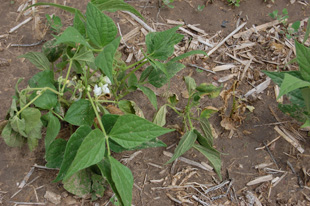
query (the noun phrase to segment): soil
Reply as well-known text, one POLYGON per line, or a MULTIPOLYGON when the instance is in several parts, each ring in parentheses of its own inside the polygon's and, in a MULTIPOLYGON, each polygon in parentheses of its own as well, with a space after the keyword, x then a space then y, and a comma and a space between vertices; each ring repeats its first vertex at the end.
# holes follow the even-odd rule
MULTIPOLYGON (((307 185, 309 177, 303 177, 302 168, 307 172, 310 167, 309 139, 304 132, 299 131, 307 139, 301 144, 306 151, 301 155, 287 142, 282 137, 269 147, 279 167, 274 164, 270 167, 287 172, 287 174, 277 186, 271 188, 269 182, 251 186, 246 185, 250 180, 267 174, 262 170, 258 170, 253 167, 259 164, 273 161, 266 150, 255 150, 255 148, 263 146, 263 142, 269 142, 278 136, 271 123, 279 122, 270 111, 270 106, 282 122, 287 122, 294 128, 298 130, 300 124, 278 110, 272 83, 257 99, 252 101, 249 105, 255 108, 253 112, 246 111, 243 115, 244 119, 242 123, 234 122, 238 126, 233 136, 228 138, 229 132, 220 126, 221 118, 217 113, 210 120, 218 136, 215 140, 215 146, 222 154, 222 172, 223 180, 233 180, 232 186, 238 199, 225 197, 213 201, 212 205, 242 205, 249 191, 255 194, 264 205, 310 205, 310 192, 308 187, 301 187, 298 183, 298 178, 287 165, 288 160, 307 185)), ((280 11, 284 8, 288 9, 290 22, 303 19, 310 15, 310 6, 305 6, 297 2, 293 4, 286 0, 275 0, 275 3, 258 0, 241 1, 240 7, 229 6, 225 0, 213 0, 213 3, 200 0, 193 1, 177 0, 173 3, 174 8, 160 8, 157 0, 127 1, 138 9, 147 20, 148 24, 159 30, 167 27, 153 23, 166 23, 166 19, 181 20, 188 24, 196 24, 210 36, 222 31, 220 35, 224 37, 234 30, 240 11, 243 19, 248 19, 248 27, 272 21, 268 14, 276 9, 280 11), (202 12, 197 10, 198 5, 206 5, 202 12), (224 21, 228 21, 225 28, 221 26, 224 21)), ((12 195, 18 191, 18 186, 34 164, 45 165, 43 143, 32 153, 26 146, 19 148, 9 148, 0 138, 0 204, 7 205, 13 205, 17 202, 44 202, 48 205, 55 205, 45 200, 44 196, 47 190, 62 196, 60 205, 106 205, 113 194, 108 188, 103 199, 91 202, 87 199, 80 199, 66 192, 60 183, 51 183, 57 175, 57 171, 36 168, 29 180, 37 179, 11 199, 12 195)), ((177 131, 160 137, 170 148, 155 148, 142 150, 135 158, 127 163, 134 176, 133 205, 180 205, 170 198, 195 194, 190 188, 179 190, 156 189, 156 187, 170 186, 174 175, 178 172, 183 171, 185 176, 191 171, 197 172, 187 181, 202 184, 218 184, 218 179, 215 173, 199 169, 179 161, 175 164, 175 168, 171 171, 172 164, 163 165, 169 158, 163 154, 163 151, 173 152, 181 135, 177 131)), ((36 32, 32 29, 35 22, 31 21, 6 37, 0 39, 0 61, 5 61, 0 66, 0 119, 4 120, 11 103, 11 98, 14 94, 14 86, 19 78, 25 78, 19 88, 25 88, 27 81, 38 71, 31 63, 17 57, 31 51, 40 51, 41 45, 30 47, 10 47, 10 44, 26 44, 38 42, 36 32)), ((182 93, 186 88, 182 78, 190 74, 198 83, 207 82, 213 82, 217 79, 228 74, 227 72, 220 72, 214 75, 207 72, 200 72, 190 67, 186 68, 171 80, 170 89, 166 86, 156 91, 159 97, 159 103, 163 104, 163 100, 160 96, 168 89, 172 92, 178 94, 181 100, 180 107, 184 106, 186 100, 182 97, 182 93)), ((25 1, 21 0, 2 1, 0 11, 0 35, 7 34, 9 30, 27 17, 22 17, 17 21, 17 8, 25 1)), ((151 120, 155 111, 140 92, 136 92, 126 98, 135 100, 143 111, 147 119, 151 120)), ((69 25, 73 18, 71 15, 53 8, 40 9, 40 16, 54 13, 63 17, 65 25, 69 25)), ((123 34, 135 28, 124 20, 124 15, 113 13, 109 15, 119 23, 123 34)), ((205 158, 195 150, 190 150, 182 156, 197 162, 206 162, 205 158)), ((213 100, 206 98, 202 101, 201 108, 211 105, 218 108, 223 106, 223 100, 219 97, 213 100)), ((75 7, 85 11, 87 0, 80 1, 66 0, 67 5, 75 7)), ((168 110, 168 125, 182 124, 173 111, 168 110)), ((253 87, 243 81, 237 89, 243 94, 253 87)), ((213 61, 220 53, 215 53, 203 63, 215 66, 213 61)), ((132 151, 114 155, 118 159, 122 159, 136 152, 132 151)), ((230 80, 224 84, 224 89, 229 89, 234 81, 230 80)), ((183 63, 192 63, 200 64, 204 62, 192 60, 183 63)), ((48 40, 53 37, 48 33, 43 40, 48 40)), ((49 2, 62 3, 62 1, 50 0, 49 2)), ((283 173, 273 174, 280 177, 283 173)), ((223 191, 214 194, 220 195, 223 191)), ((191 205, 189 202, 182 205, 191 205)), ((268 68, 255 68, 261 70, 268 68)), ((199 205, 196 201, 193 205, 199 205)), ((227 63, 232 62, 231 58, 227 63)))

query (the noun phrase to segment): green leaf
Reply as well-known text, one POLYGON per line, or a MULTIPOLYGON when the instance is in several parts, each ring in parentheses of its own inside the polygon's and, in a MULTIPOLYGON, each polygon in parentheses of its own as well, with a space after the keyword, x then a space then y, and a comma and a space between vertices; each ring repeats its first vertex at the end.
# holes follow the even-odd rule
POLYGON ((181 41, 183 39, 183 35, 176 33, 177 29, 178 30, 179 26, 160 32, 152 32, 147 35, 145 39, 146 44, 147 48, 147 53, 152 56, 152 58, 161 60, 165 60, 173 54, 174 50, 174 45, 181 41))
POLYGON ((137 105, 134 101, 124 100, 122 100, 118 102, 118 106, 122 112, 123 111, 126 114, 134 114, 142 118, 144 118, 144 116, 143 112, 137 105))
POLYGON ((294 22, 291 26, 291 28, 295 29, 294 30, 294 32, 298 32, 299 27, 300 29, 300 23, 302 22, 299 21, 294 22))
POLYGON ((63 43, 71 43, 80 44, 85 46, 89 48, 92 48, 85 39, 79 32, 78 30, 73 27, 68 27, 60 36, 56 38, 58 40, 53 44, 56 45, 63 43))
POLYGON ((113 69, 113 62, 114 56, 116 52, 120 42, 121 37, 119 37, 115 39, 104 48, 102 52, 99 53, 95 60, 95 65, 107 76, 108 76, 112 83, 113 85, 113 73, 112 75, 113 69))
POLYGON ((305 108, 295 104, 291 103, 292 104, 278 104, 279 109, 285 114, 289 115, 297 120, 301 122, 303 122, 307 120, 307 116, 305 110, 304 110, 305 108))
POLYGON ((301 89, 301 92, 305 103, 306 109, 306 110, 310 115, 310 88, 305 88, 301 89))
POLYGON ((75 8, 70 7, 61 5, 60 4, 48 3, 40 2, 42 3, 39 3, 33 4, 25 9, 26 10, 32 7, 37 6, 51 6, 59 8, 74 14, 74 13, 78 13, 79 15, 80 16, 84 18, 84 17, 80 10, 79 10, 75 8))
POLYGON ((90 172, 87 170, 82 170, 80 171, 79 171, 67 179, 63 181, 63 187, 69 192, 80 197, 84 198, 90 193, 91 189, 91 172, 90 172))
POLYGON ((289 74, 298 78, 302 79, 302 75, 301 75, 300 71, 295 71, 281 72, 277 72, 263 71, 263 73, 264 73, 274 81, 276 85, 277 84, 279 87, 282 83, 284 78, 284 74, 289 74))
POLYGON ((122 0, 91 0, 91 1, 99 10, 104 11, 109 11, 113 12, 119 10, 124 11, 128 11, 138 16, 143 19, 144 19, 142 15, 136 10, 135 9, 135 8, 128 4, 123 2, 122 0))
POLYGON ((108 135, 119 117, 119 115, 110 114, 107 114, 103 115, 101 120, 105 130, 108 135))
MULTIPOLYGON (((263 71, 266 75, 270 77, 276 84, 280 86, 282 83, 284 78, 284 74, 290 74, 300 79, 302 79, 302 77, 299 71, 278 72, 273 72, 263 71)), ((289 99, 292 103, 300 106, 301 107, 305 107, 304 100, 301 93, 300 89, 296 89, 298 90, 295 90, 286 94, 289 99)))
POLYGON ((139 89, 141 89, 142 92, 147 96, 149 100, 156 110, 157 110, 157 100, 156 95, 150 88, 142 86, 143 85, 137 85, 139 89))
POLYGON ((91 131, 85 138, 79 148, 74 159, 67 172, 64 178, 65 179, 69 178, 71 176, 75 173, 81 170, 98 163, 99 162, 103 159, 105 152, 105 138, 103 132, 98 129, 94 129, 96 130, 91 131))
POLYGON ((84 99, 80 99, 72 104, 69 108, 65 116, 64 120, 71 124, 78 126, 85 125, 91 126, 93 124, 95 116, 95 112, 94 112, 91 104, 90 101, 84 99))
POLYGON ((151 73, 154 69, 154 67, 153 66, 149 66, 144 70, 143 71, 140 77, 139 82, 141 83, 145 81, 150 75, 151 73))
POLYGON ((111 151, 118 153, 125 151, 140 150, 149 148, 160 147, 166 147, 167 145, 159 139, 155 138, 136 147, 129 149, 127 149, 121 146, 115 142, 111 139, 109 139, 109 143, 111 151))
POLYGON ((145 142, 149 141, 159 136, 169 132, 174 131, 173 130, 162 128, 144 119, 134 115, 131 115, 127 114, 129 115, 124 115, 119 117, 116 122, 109 134, 110 138, 123 147, 127 149, 133 148, 138 146, 145 142))
POLYGON ((178 56, 173 58, 173 59, 170 60, 170 62, 175 62, 190 56, 193 55, 198 54, 202 54, 207 56, 207 53, 205 51, 199 50, 192 50, 192 51, 185 53, 182 54, 178 56))
POLYGON ((55 117, 50 111, 49 113, 45 115, 46 119, 47 119, 48 123, 46 131, 45 140, 45 148, 47 151, 50 145, 54 140, 57 136, 60 130, 61 126, 59 121, 57 117, 55 117))
POLYGON ((200 118, 204 118, 208 119, 209 118, 215 113, 219 111, 217 108, 211 107, 207 107, 201 111, 200 118))
POLYGON ((25 138, 24 138, 18 133, 13 130, 10 124, 11 123, 7 123, 2 132, 1 135, 7 145, 11 147, 22 147, 25 142, 25 138))
POLYGON ((97 163, 97 165, 100 170, 102 175, 108 182, 116 196, 118 200, 122 203, 122 200, 118 191, 112 178, 112 174, 111 167, 110 158, 113 158, 109 156, 110 157, 105 158, 104 161, 97 163))
POLYGON ((85 137, 92 131, 90 127, 88 126, 81 126, 72 134, 66 146, 63 162, 62 162, 59 173, 54 182, 61 181, 67 172, 71 164, 74 159, 79 148, 85 137))
POLYGON ((168 164, 172 162, 182 155, 191 148, 194 144, 197 138, 197 137, 196 133, 192 130, 187 132, 182 136, 182 137, 178 145, 175 150, 173 155, 169 161, 165 164, 168 164))
POLYGON ((97 199, 97 196, 102 197, 103 197, 105 189, 104 184, 105 183, 106 183, 102 176, 103 175, 99 175, 92 173, 91 177, 92 183, 91 190, 92 188, 92 193, 93 193, 95 197, 94 199, 92 197, 92 200, 96 199, 97 199))
POLYGON ((39 69, 44 70, 49 70, 50 68, 50 63, 46 56, 43 53, 39 52, 27 52, 29 53, 19 56, 19 58, 25 58, 27 59, 39 69))
POLYGON ((125 166, 112 157, 109 157, 111 166, 111 177, 115 185, 115 187, 120 197, 120 200, 124 206, 131 206, 132 197, 133 181, 133 177, 131 172, 130 169, 125 166))
POLYGON ((76 10, 73 23, 73 27, 83 36, 87 35, 86 34, 85 22, 81 20, 79 15, 77 11, 76 10))
POLYGON ((152 69, 148 79, 150 83, 151 84, 156 87, 159 88, 163 86, 165 84, 180 71, 185 67, 184 65, 179 63, 173 62, 169 62, 164 66, 166 67, 167 75, 163 72, 164 71, 153 69, 151 66, 150 70, 152 69))
POLYGON ((27 134, 25 132, 26 125, 25 123, 25 119, 20 119, 16 116, 14 116, 11 120, 10 118, 10 123, 13 130, 18 133, 25 137, 27 137, 27 134))
POLYGON ((132 105, 132 101, 126 100, 122 100, 118 102, 118 106, 120 110, 124 112, 126 114, 135 114, 135 111, 132 105))
MULTIPOLYGON (((29 135, 34 134, 34 130, 35 130, 39 128, 39 131, 43 125, 41 121, 41 114, 40 110, 39 110, 35 108, 31 108, 29 107, 22 111, 21 116, 24 120, 25 119, 26 128, 25 131, 29 138, 29 135)), ((37 135, 36 139, 40 139, 41 137, 41 132, 37 132, 38 137, 37 135)))
POLYGON ((301 44, 296 40, 295 43, 296 51, 297 61, 299 65, 299 69, 304 80, 309 81, 310 81, 310 48, 306 47, 305 45, 301 44))
MULTIPOLYGON (((52 89, 56 90, 55 86, 54 85, 54 72, 50 70, 45 70, 36 74, 30 79, 28 83, 31 88, 41 88, 48 87, 52 89)), ((54 93, 50 91, 45 91, 34 103, 35 106, 38 107, 42 109, 46 109, 48 110, 56 106, 57 102, 57 95, 54 93)), ((36 97, 38 93, 34 92, 33 92, 30 98, 32 99, 36 97)))
POLYGON ((57 41, 56 39, 52 39, 52 40, 46 42, 42 47, 42 51, 48 60, 50 62, 54 62, 58 59, 60 58, 60 57, 63 53, 66 47, 66 45, 64 44, 55 45, 53 44, 57 41))
POLYGON ((138 82, 136 75, 134 73, 130 75, 128 79, 128 88, 131 89, 136 90, 138 82))
POLYGON ((42 135, 41 130, 43 125, 41 121, 41 111, 35 108, 31 108, 27 107, 21 114, 21 117, 26 120, 25 121, 26 127, 25 131, 27 135, 27 142, 30 150, 32 151, 38 144, 38 139, 42 139, 42 135))
POLYGON ((295 77, 289 74, 285 74, 284 77, 284 79, 281 85, 279 94, 277 98, 279 98, 285 94, 286 94, 297 89, 305 87, 309 87, 310 86, 310 82, 305 81, 301 79, 295 77))
POLYGON ((114 40, 117 34, 117 29, 112 19, 104 14, 95 6, 91 3, 88 3, 86 13, 87 18, 86 21, 87 34, 91 41, 96 45, 101 48, 108 44, 114 40))
POLYGON ((55 141, 51 142, 50 146, 47 150, 46 148, 46 158, 45 158, 47 162, 46 167, 51 168, 60 168, 63 160, 67 141, 63 139, 56 139, 55 141))
POLYGON ((307 26, 307 27, 305 35, 302 43, 304 44, 307 40, 309 38, 310 30, 310 26, 309 21, 310 23, 310 18, 309 16, 307 23, 308 21, 307 26))
POLYGON ((158 111, 155 116, 153 122, 155 124, 162 127, 166 124, 166 118, 167 110, 167 106, 165 105, 163 105, 158 111))
POLYGON ((12 103, 10 107, 9 112, 10 117, 13 117, 17 111, 16 99, 13 98, 12 101, 12 103))
POLYGON ((218 151, 211 147, 207 147, 196 144, 194 144, 193 147, 205 156, 209 161, 213 167, 215 171, 221 180, 222 180, 221 171, 221 162, 220 153, 218 151))
POLYGON ((155 70, 163 72, 166 76, 168 75, 167 71, 167 67, 166 69, 165 64, 159 61, 157 61, 151 58, 152 57, 147 57, 147 59, 151 65, 155 70))
POLYGON ((90 63, 94 62, 95 58, 92 51, 88 50, 85 47, 82 49, 77 53, 76 53, 72 59, 78 61, 86 62, 90 62, 90 63))
POLYGON ((201 83, 203 84, 200 84, 197 88, 196 86, 196 90, 200 92, 203 96, 205 94, 210 98, 214 98, 218 97, 221 91, 222 87, 217 87, 211 84, 201 83))
MULTIPOLYGON (((213 144, 213 137, 210 123, 208 119, 203 117, 200 117, 199 122, 204 134, 204 136, 207 140, 209 145, 212 146, 213 144)), ((203 145, 205 144, 200 143, 203 145)), ((199 142, 199 137, 198 140, 199 142)))
POLYGON ((310 120, 308 117, 306 121, 301 127, 302 128, 309 128, 310 126, 310 120))
POLYGON ((190 76, 186 76, 184 79, 186 84, 187 89, 189 94, 191 95, 194 90, 196 89, 196 84, 195 80, 191 77, 190 76))
POLYGON ((178 98, 177 94, 172 94, 172 95, 168 97, 168 100, 169 104, 173 105, 174 106, 179 102, 179 98, 178 98))
POLYGON ((210 140, 209 139, 203 136, 198 130, 194 129, 195 134, 197 135, 197 139, 200 145, 207 147, 212 147, 212 143, 208 141, 210 140))

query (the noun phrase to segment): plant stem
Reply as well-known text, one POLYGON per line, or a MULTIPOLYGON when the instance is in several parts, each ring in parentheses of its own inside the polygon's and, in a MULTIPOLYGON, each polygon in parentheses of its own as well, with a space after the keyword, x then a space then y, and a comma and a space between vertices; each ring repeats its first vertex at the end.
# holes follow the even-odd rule
POLYGON ((29 91, 43 90, 41 91, 45 90, 43 91, 49 90, 54 93, 58 95, 62 95, 62 94, 55 90, 49 87, 45 87, 41 88, 28 88, 24 90, 28 92, 29 91))
POLYGON ((178 115, 183 117, 185 115, 182 113, 178 112, 176 108, 171 105, 167 104, 165 105, 169 107, 173 110, 174 110, 174 113, 175 111, 178 115))
POLYGON ((41 96, 46 90, 47 89, 43 90, 42 90, 39 95, 38 95, 34 98, 20 110, 17 112, 16 116, 19 116, 20 113, 27 108, 41 96))
POLYGON ((67 83, 67 81, 69 77, 70 72, 72 67, 73 60, 71 58, 70 61, 69 66, 66 76, 66 78, 63 85, 61 92, 62 95, 61 96, 63 95, 65 87, 67 83))
POLYGON ((146 61, 144 62, 139 65, 134 69, 127 74, 122 80, 120 84, 121 86, 125 81, 126 79, 130 77, 130 76, 144 65, 149 62, 146 61))
POLYGON ((97 100, 97 102, 104 103, 116 103, 116 101, 110 100, 97 100))
POLYGON ((54 111, 52 110, 50 110, 53 114, 63 121, 64 118, 62 117, 54 111))
POLYGON ((124 72, 125 71, 141 63, 145 60, 146 60, 146 57, 143 58, 143 59, 137 62, 135 62, 135 63, 128 66, 124 68, 124 72))
POLYGON ((108 155, 110 155, 111 154, 108 140, 109 140, 109 139, 108 135, 107 135, 103 125, 101 121, 101 119, 100 115, 99 115, 96 107, 90 94, 88 90, 87 93, 88 98, 90 101, 92 105, 93 109, 95 113, 101 129, 103 133, 106 140, 107 147, 108 151, 108 155))

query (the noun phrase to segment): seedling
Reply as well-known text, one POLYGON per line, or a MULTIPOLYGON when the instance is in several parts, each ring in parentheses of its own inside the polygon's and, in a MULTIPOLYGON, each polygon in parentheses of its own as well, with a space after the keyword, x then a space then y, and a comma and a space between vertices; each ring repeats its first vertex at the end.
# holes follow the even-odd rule
POLYGON ((163 0, 161 1, 165 4, 164 5, 170 8, 174 8, 174 6, 170 4, 174 2, 174 0, 163 0))
POLYGON ((240 5, 240 1, 242 0, 227 0, 227 2, 231 5, 235 5, 233 6, 239 7, 240 5))
POLYGON ((285 7, 282 11, 282 14, 279 14, 277 9, 271 13, 269 13, 269 16, 274 19, 276 19, 284 26, 284 30, 280 30, 281 35, 282 34, 285 34, 288 39, 294 38, 293 37, 297 34, 300 27, 300 21, 298 21, 294 22, 291 26, 288 26, 288 18, 289 18, 287 9, 285 7))
POLYGON ((210 98, 214 98, 218 96, 221 90, 221 87, 216 87, 211 84, 204 83, 197 86, 195 80, 188 76, 184 78, 186 84, 188 95, 188 99, 187 104, 184 109, 178 109, 176 106, 178 102, 178 97, 174 94, 168 95, 168 103, 162 106, 159 110, 155 117, 153 122, 160 126, 164 126, 166 122, 167 107, 171 108, 176 113, 183 118, 184 128, 184 134, 181 138, 180 142, 176 148, 172 157, 167 163, 171 163, 186 152, 191 148, 195 149, 204 155, 209 161, 212 165, 215 171, 221 179, 221 163, 220 154, 217 150, 213 148, 213 137, 211 127, 208 119, 213 113, 217 112, 217 109, 213 107, 204 108, 204 109, 199 108, 201 98, 207 96, 210 98), (194 121, 197 121, 200 125, 201 132, 195 128, 194 121))

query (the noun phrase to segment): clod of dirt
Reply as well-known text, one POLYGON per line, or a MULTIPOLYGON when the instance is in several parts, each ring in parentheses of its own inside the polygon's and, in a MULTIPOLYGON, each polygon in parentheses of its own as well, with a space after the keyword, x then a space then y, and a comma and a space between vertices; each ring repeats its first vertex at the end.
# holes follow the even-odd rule
POLYGON ((72 197, 73 196, 69 196, 63 199, 63 204, 66 205, 73 205, 77 203, 77 200, 72 197))
POLYGON ((56 205, 60 204, 61 202, 61 196, 57 194, 54 194, 56 193, 50 191, 46 191, 45 196, 44 194, 44 198, 45 198, 50 202, 56 205))

